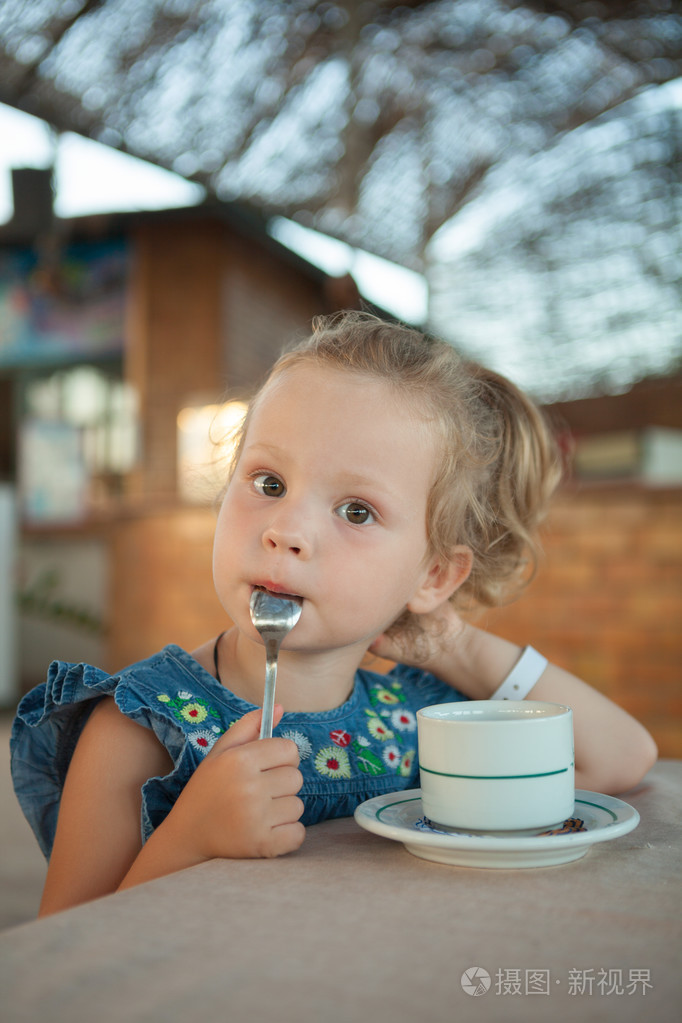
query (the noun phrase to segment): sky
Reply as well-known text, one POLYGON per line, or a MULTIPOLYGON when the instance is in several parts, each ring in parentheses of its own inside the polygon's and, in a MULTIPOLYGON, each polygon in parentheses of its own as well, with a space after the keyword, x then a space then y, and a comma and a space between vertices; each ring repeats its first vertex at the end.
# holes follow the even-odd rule
MULTIPOLYGON (((46 167, 54 163, 56 188, 55 209, 58 216, 65 219, 96 213, 159 209, 188 206, 201 202, 206 192, 201 186, 151 164, 72 133, 57 134, 43 121, 0 103, 0 224, 12 218, 11 167, 46 167)), ((425 323, 427 316, 427 285, 424 277, 412 271, 323 235, 279 216, 271 221, 270 232, 281 243, 332 275, 352 274, 363 296, 399 318, 415 324, 425 323)))

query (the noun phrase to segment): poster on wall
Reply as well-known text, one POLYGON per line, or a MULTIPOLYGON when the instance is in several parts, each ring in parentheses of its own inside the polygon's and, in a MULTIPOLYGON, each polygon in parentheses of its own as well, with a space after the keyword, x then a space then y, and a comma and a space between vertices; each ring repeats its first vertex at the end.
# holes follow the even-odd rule
POLYGON ((0 250, 0 367, 27 366, 119 355, 123 350, 125 294, 129 260, 129 248, 125 239, 71 244, 50 258, 29 248, 0 250))

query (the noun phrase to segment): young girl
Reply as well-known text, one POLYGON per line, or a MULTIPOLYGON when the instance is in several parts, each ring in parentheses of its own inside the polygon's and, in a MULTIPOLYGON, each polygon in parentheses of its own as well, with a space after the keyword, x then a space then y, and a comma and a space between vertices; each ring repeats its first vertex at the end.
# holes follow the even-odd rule
POLYGON ((499 603, 522 585, 533 562, 533 536, 558 478, 558 463, 549 433, 537 409, 508 381, 463 361, 451 346, 361 313, 319 322, 312 337, 280 359, 249 408, 218 518, 214 552, 214 584, 232 628, 189 654, 175 645, 112 676, 90 665, 53 662, 47 682, 22 699, 13 730, 13 774, 20 801, 50 863, 40 913, 44 915, 209 859, 276 856, 299 848, 307 825, 330 817, 350 815, 359 803, 378 794, 419 786, 415 712, 422 706, 455 700, 524 697, 568 704, 574 711, 576 787, 606 792, 622 791, 636 784, 657 758, 652 738, 635 720, 593 689, 534 653, 464 622, 460 610, 499 603), (300 620, 283 642, 279 662, 274 737, 258 739, 264 678, 264 646, 250 619, 249 604, 254 587, 292 596, 303 606, 300 620), (360 668, 367 651, 399 662, 387 676, 360 668))

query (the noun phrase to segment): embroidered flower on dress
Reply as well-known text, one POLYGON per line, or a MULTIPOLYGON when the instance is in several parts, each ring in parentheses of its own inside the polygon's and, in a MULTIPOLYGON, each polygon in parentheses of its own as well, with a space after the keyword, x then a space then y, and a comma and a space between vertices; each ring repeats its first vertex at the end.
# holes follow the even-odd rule
MULTIPOLYGON (((178 692, 176 698, 172 698, 166 693, 157 694, 157 700, 171 708, 175 717, 180 721, 193 724, 200 724, 209 716, 220 721, 220 716, 208 702, 199 697, 195 697, 189 692, 183 690, 178 692)), ((218 729, 221 734, 222 729, 218 729)))
POLYGON ((208 715, 208 711, 205 706, 197 701, 187 704, 180 709, 180 714, 185 721, 196 723, 201 723, 208 715))
POLYGON ((386 741, 395 737, 393 731, 379 718, 375 716, 368 718, 367 726, 371 734, 374 738, 382 741, 386 741))
POLYGON ((316 770, 321 774, 327 777, 338 779, 343 778, 348 780, 351 776, 350 761, 347 753, 345 750, 335 746, 330 746, 321 748, 316 755, 314 763, 316 770))
POLYGON ((388 766, 397 770, 399 768, 401 760, 401 752, 398 746, 394 744, 390 744, 383 749, 382 753, 384 762, 388 766))
POLYGON ((399 708, 391 713, 391 722, 393 727, 402 732, 411 732, 415 730, 417 726, 417 722, 416 717, 413 712, 405 708, 399 708))
POLYGON ((334 729, 329 734, 331 739, 334 744, 341 747, 346 747, 350 744, 352 736, 348 732, 341 729, 334 729))
POLYGON ((310 757, 312 753, 312 746, 307 736, 298 730, 288 730, 280 733, 281 737, 291 740, 295 743, 298 749, 300 760, 304 760, 310 757))
POLYGON ((383 687, 378 687, 374 689, 372 694, 375 700, 381 703, 389 705, 395 705, 404 701, 404 697, 383 687))
POLYGON ((208 753, 215 743, 218 737, 213 730, 202 730, 189 733, 188 738, 193 747, 203 754, 208 753))
POLYGON ((409 750, 403 755, 398 769, 399 773, 402 777, 409 777, 411 774, 414 761, 415 750, 409 750))

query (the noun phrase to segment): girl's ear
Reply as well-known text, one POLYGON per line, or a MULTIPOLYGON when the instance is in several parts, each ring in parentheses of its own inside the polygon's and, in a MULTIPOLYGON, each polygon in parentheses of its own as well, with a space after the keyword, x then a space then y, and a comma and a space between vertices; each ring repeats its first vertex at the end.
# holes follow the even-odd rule
POLYGON ((433 611, 450 598, 455 591, 463 584, 470 574, 473 562, 473 555, 471 549, 462 545, 458 545, 452 549, 448 560, 434 556, 424 578, 407 605, 407 610, 416 614, 425 614, 433 611))

